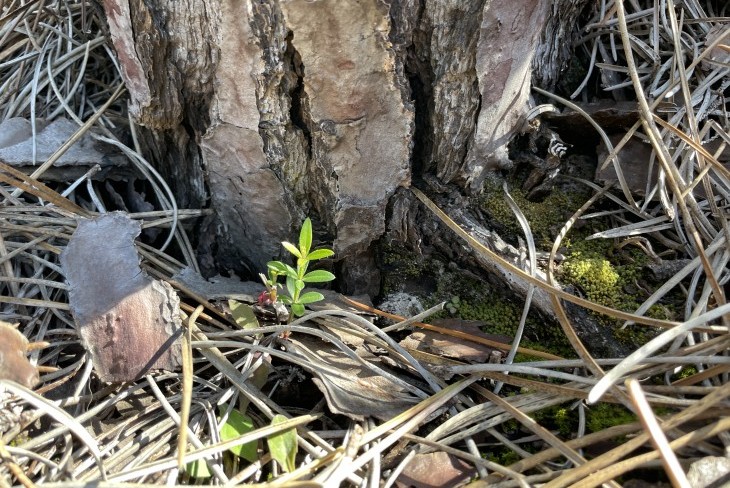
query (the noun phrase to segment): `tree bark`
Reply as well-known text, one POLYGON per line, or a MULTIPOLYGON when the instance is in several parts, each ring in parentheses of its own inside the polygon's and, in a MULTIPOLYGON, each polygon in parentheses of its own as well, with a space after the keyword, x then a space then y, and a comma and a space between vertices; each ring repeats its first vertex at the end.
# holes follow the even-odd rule
POLYGON ((556 48, 556 39, 541 38, 541 32, 563 32, 586 1, 514 0, 508 3, 488 0, 273 0, 261 2, 252 0, 103 0, 110 31, 130 97, 130 110, 139 124, 147 128, 149 151, 171 180, 182 206, 210 205, 216 212, 201 234, 199 249, 208 267, 257 272, 265 268, 265 262, 280 253, 280 240, 291 239, 305 216, 312 217, 319 239, 334 242, 342 284, 347 292, 376 292, 379 284, 372 246, 386 233, 386 215, 398 188, 410 186, 411 179, 431 174, 466 191, 478 191, 487 172, 509 164, 506 145, 518 129, 526 109, 534 54, 539 53, 553 68, 539 75, 548 84, 565 60, 565 53, 556 48))

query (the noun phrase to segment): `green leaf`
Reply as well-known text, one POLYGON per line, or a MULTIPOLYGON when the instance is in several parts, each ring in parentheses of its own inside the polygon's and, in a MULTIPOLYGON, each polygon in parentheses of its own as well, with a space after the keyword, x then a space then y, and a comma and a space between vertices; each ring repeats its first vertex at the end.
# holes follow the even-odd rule
MULTIPOLYGON (((296 468, 295 461, 298 448, 297 441, 297 433, 295 428, 291 428, 280 433, 268 437, 267 442, 272 458, 276 460, 286 472, 293 472, 296 468)), ((276 425, 280 423, 285 422, 287 418, 279 414, 272 419, 271 425, 276 425)))
MULTIPOLYGON (((225 441, 237 438, 244 434, 251 432, 255 429, 253 421, 250 417, 241 413, 240 411, 234 409, 229 412, 227 420, 222 426, 220 432, 221 440, 225 441)), ((258 459, 257 446, 256 440, 230 448, 230 450, 233 454, 253 463, 258 459)), ((227 405, 223 403, 220 407, 221 415, 227 410, 227 405)))
POLYGON ((287 276, 286 281, 286 285, 289 295, 292 299, 295 297, 296 291, 295 285, 296 281, 296 277, 287 276))
POLYGON ((285 275, 294 279, 297 279, 299 275, 296 269, 289 265, 285 265, 286 267, 286 271, 285 275))
POLYGON ((335 279, 335 275, 330 272, 323 270, 315 270, 308 273, 303 277, 303 281, 309 283, 315 283, 326 282, 331 281, 335 279))
POLYGON ((324 295, 318 292, 309 291, 301 295, 299 299, 299 303, 303 304, 307 304, 316 302, 324 299, 324 295))
POLYGON ((334 251, 329 249, 321 248, 323 249, 318 249, 311 252, 307 257, 311 261, 313 261, 322 259, 327 258, 334 255, 334 251))
POLYGON ((296 290, 300 292, 304 289, 305 285, 304 281, 302 280, 295 280, 295 284, 296 290))
POLYGON ((310 218, 306 218, 302 225, 300 232, 299 241, 299 248, 302 257, 307 255, 311 247, 312 241, 312 226, 310 218))
POLYGON ((197 478, 211 478, 211 473, 205 460, 203 459, 199 459, 187 464, 185 468, 186 472, 190 477, 197 478))
POLYGON ((259 327, 259 323, 251 307, 248 305, 235 300, 229 300, 229 305, 233 317, 237 325, 243 329, 251 329, 259 327))
POLYGON ((292 303, 291 306, 292 311, 295 316, 300 317, 305 314, 305 308, 303 304, 296 302, 298 303, 292 303))
POLYGON ((281 243, 284 247, 286 249, 292 254, 297 257, 300 258, 302 257, 302 254, 298 248, 292 244, 288 242, 285 241, 281 243))
POLYGON ((287 271, 286 264, 280 261, 271 261, 267 263, 268 270, 274 270, 277 274, 281 275, 285 275, 287 271))

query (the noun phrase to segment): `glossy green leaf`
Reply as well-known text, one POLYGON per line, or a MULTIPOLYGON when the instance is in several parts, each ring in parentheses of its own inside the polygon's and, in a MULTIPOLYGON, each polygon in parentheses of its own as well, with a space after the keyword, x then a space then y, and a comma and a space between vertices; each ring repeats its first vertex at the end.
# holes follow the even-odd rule
POLYGON ((300 232, 299 241, 299 248, 302 257, 307 255, 311 247, 312 241, 312 226, 310 218, 306 218, 302 225, 300 232))
MULTIPOLYGON (((227 420, 222 426, 220 432, 221 440, 225 441, 237 438, 244 434, 251 432, 255 429, 252 419, 248 416, 233 408, 229 413, 227 420)), ((257 441, 250 442, 233 447, 229 450, 234 454, 250 462, 254 462, 258 459, 257 446, 257 441)), ((227 405, 224 404, 219 407, 222 415, 227 409, 227 405)))
POLYGON ((200 459, 187 464, 186 464, 185 468, 186 472, 190 477, 202 479, 211 477, 211 473, 205 460, 204 459, 200 459))
POLYGON ((300 317, 305 314, 305 308, 303 304, 299 303, 292 303, 291 305, 292 311, 295 316, 300 317))
POLYGON ((287 265, 280 261, 271 261, 267 263, 268 270, 272 270, 276 272, 276 273, 281 275, 285 275, 287 271, 287 265))
POLYGON ((248 305, 235 300, 229 300, 229 306, 233 317, 237 325, 243 329, 253 329, 259 327, 259 323, 250 305, 248 305))
POLYGON ((330 272, 323 270, 315 270, 308 273, 303 277, 303 281, 309 283, 329 282, 335 279, 335 275, 330 272))
POLYGON ((281 243, 284 247, 286 249, 292 254, 297 257, 300 258, 302 257, 302 254, 298 248, 292 244, 288 242, 285 241, 281 243))
POLYGON ((303 294, 299 298, 299 303, 303 304, 307 304, 316 302, 320 301, 324 299, 324 295, 318 292, 312 292, 307 292, 303 294))
MULTIPOLYGON (((291 428, 280 433, 268 437, 267 442, 271 456, 277 461, 286 472, 291 472, 295 470, 296 466, 295 461, 298 448, 297 441, 297 433, 295 428, 291 428)), ((276 415, 272 420, 271 424, 274 425, 287 421, 287 418, 282 415, 276 415)))
POLYGON ((334 251, 329 249, 318 249, 311 252, 307 257, 311 261, 319 260, 322 259, 327 258, 334 255, 334 251))

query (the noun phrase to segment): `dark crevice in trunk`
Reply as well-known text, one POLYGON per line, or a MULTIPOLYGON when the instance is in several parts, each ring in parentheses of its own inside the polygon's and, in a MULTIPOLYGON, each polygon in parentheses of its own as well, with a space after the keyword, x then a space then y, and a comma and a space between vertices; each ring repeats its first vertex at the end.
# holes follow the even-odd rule
POLYGON ((433 109, 433 74, 428 56, 430 55, 430 32, 423 31, 422 20, 424 13, 426 0, 420 0, 417 16, 414 23, 415 28, 412 34, 412 41, 407 50, 404 69, 411 89, 415 113, 415 124, 413 138, 412 173, 414 177, 419 178, 431 169, 433 152, 433 130, 431 113, 433 109))
POLYGON ((432 139, 431 134, 433 129, 431 125, 429 113, 430 90, 420 74, 412 73, 408 78, 411 90, 415 112, 415 124, 413 136, 412 173, 414 177, 419 178, 430 169, 431 164, 432 144, 432 139))
POLYGON ((301 130, 305 138, 307 146, 307 156, 311 161, 312 155, 312 135, 309 127, 310 117, 307 116, 307 106, 306 93, 304 89, 304 82, 305 68, 303 64, 299 53, 294 46, 292 42, 293 38, 293 33, 289 32, 286 39, 285 63, 289 65, 289 70, 296 76, 296 82, 290 90, 290 96, 291 104, 289 113, 291 121, 295 126, 301 130))

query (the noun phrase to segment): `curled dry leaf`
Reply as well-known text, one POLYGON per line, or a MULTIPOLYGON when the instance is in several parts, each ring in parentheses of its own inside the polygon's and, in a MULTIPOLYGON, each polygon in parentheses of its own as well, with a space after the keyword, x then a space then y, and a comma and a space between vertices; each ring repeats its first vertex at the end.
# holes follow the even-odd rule
POLYGON ((396 481, 396 486, 400 488, 452 488, 467 482, 476 474, 475 468, 457 457, 444 452, 440 451, 426 454, 418 454, 410 461, 396 481))
MULTIPOLYGON (((492 353, 498 350, 476 342, 427 330, 419 330, 411 334, 400 343, 403 347, 415 349, 437 355, 474 363, 483 363, 487 361, 492 353)), ((433 321, 433 325, 437 325, 452 330, 461 332, 485 339, 506 344, 510 344, 512 340, 507 336, 483 333, 480 328, 486 326, 485 322, 471 320, 451 319, 439 319, 433 321)))
POLYGON ((289 338, 290 351, 303 359, 302 365, 314 375, 313 381, 325 396, 330 410, 335 413, 345 415, 356 420, 363 420, 367 415, 386 420, 392 418, 418 402, 419 399, 391 380, 375 372, 334 346, 317 339, 304 337, 289 338))
POLYGON ((38 382, 39 377, 37 369, 31 364, 26 357, 28 346, 28 340, 14 327, 10 324, 0 320, 0 379, 8 379, 16 382, 28 388, 33 388, 38 382))

